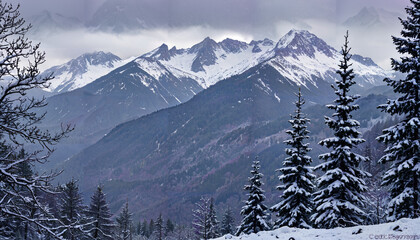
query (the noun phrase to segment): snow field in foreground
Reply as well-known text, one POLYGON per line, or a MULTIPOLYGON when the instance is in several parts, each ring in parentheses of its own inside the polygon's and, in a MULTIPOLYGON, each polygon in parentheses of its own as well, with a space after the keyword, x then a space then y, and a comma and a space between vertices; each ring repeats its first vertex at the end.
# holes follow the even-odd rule
POLYGON ((420 218, 414 219, 408 219, 404 218, 394 222, 376 225, 364 225, 346 228, 324 229, 301 229, 285 227, 270 231, 265 231, 255 234, 237 236, 227 235, 216 239, 220 240, 229 239, 235 240, 237 239, 250 240, 292 240, 290 239, 299 240, 314 240, 318 239, 323 240, 352 240, 385 239, 393 239, 397 240, 416 239, 420 240, 420 218))

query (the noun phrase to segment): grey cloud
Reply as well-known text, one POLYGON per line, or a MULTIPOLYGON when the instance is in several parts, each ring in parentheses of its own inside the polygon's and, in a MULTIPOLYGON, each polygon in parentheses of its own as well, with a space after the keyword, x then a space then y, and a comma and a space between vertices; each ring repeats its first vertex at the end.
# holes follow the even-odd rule
MULTIPOLYGON (((276 41, 291 28, 307 29, 324 39, 335 48, 339 48, 342 42, 342 37, 347 27, 341 25, 348 18, 355 15, 364 7, 372 6, 404 14, 404 7, 409 4, 409 0, 304 0, 170 0, 35 0, 13 0, 21 3, 24 16, 34 15, 43 10, 60 13, 65 16, 76 17, 93 27, 103 26, 108 27, 119 23, 123 29, 131 24, 135 26, 129 31, 121 31, 117 34, 110 32, 94 31, 83 29, 57 32, 38 37, 50 58, 49 65, 60 63, 83 53, 98 50, 110 51, 123 57, 136 56, 151 50, 164 42, 171 46, 186 47, 200 41, 207 36, 221 40, 224 36, 248 41, 268 37, 276 41), (144 29, 133 29, 142 24, 144 29)), ((371 57, 385 68, 389 68, 389 57, 395 56, 396 52, 390 40, 390 34, 398 34, 401 27, 398 25, 387 28, 376 28, 366 29, 353 27, 350 34, 354 51, 360 54, 371 57)))

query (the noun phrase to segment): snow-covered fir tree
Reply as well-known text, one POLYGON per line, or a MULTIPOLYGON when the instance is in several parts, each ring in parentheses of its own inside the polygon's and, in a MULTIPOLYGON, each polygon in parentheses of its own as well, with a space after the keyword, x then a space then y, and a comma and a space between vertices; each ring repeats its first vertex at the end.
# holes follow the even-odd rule
POLYGON ((220 234, 219 221, 218 221, 214 205, 214 200, 212 197, 210 200, 209 214, 210 222, 209 237, 212 238, 216 238, 220 236, 220 234))
POLYGON ((165 227, 165 236, 167 236, 172 233, 174 232, 175 226, 173 222, 169 219, 167 219, 165 227))
POLYGON ((402 37, 392 37, 399 53, 403 54, 400 60, 392 59, 392 64, 393 70, 398 71, 405 74, 405 79, 394 80, 390 79, 385 79, 386 83, 393 88, 394 92, 399 94, 398 98, 394 100, 388 100, 387 104, 381 105, 380 108, 384 111, 392 115, 401 117, 401 121, 395 125, 384 130, 382 135, 378 137, 378 140, 387 144, 385 154, 380 160, 381 163, 391 162, 390 168, 383 177, 383 185, 390 185, 390 190, 391 200, 388 205, 387 210, 387 220, 392 221, 402 218, 416 218, 420 216, 419 200, 420 194, 419 182, 420 180, 420 146, 419 135, 420 121, 419 112, 420 100, 419 96, 420 76, 420 0, 411 0, 412 5, 406 8, 407 19, 401 21, 403 28, 401 32, 402 37))
POLYGON ((245 205, 240 212, 243 217, 240 226, 238 226, 236 233, 238 236, 242 233, 246 234, 255 233, 261 231, 265 231, 270 229, 270 228, 266 221, 267 213, 267 207, 264 203, 265 197, 263 189, 261 188, 263 184, 261 179, 264 175, 259 172, 260 164, 258 160, 253 161, 251 173, 251 177, 249 177, 249 185, 245 185, 244 190, 248 191, 248 199, 245 203, 245 205))
POLYGON ((229 207, 228 207, 225 212, 222 219, 221 223, 221 227, 220 227, 222 236, 223 235, 230 234, 233 234, 234 228, 234 221, 232 209, 229 207))
POLYGON ((285 132, 292 137, 284 142, 291 147, 284 150, 288 156, 283 162, 283 168, 275 170, 280 172, 279 180, 284 184, 277 186, 277 190, 283 190, 281 197, 280 202, 274 205, 270 210, 275 213, 278 218, 274 224, 274 228, 285 226, 301 228, 311 228, 310 216, 312 209, 312 193, 315 186, 313 182, 316 176, 312 174, 312 169, 310 166, 312 159, 308 155, 310 149, 305 141, 308 137, 309 132, 306 125, 309 121, 302 112, 302 107, 305 102, 300 90, 297 95, 298 99, 295 103, 296 107, 295 115, 288 121, 292 124, 292 129, 285 132))
POLYGON ((81 196, 79 192, 79 188, 76 180, 72 178, 72 180, 65 184, 61 195, 60 204, 60 218, 63 223, 68 226, 64 234, 64 238, 73 240, 80 239, 83 234, 80 226, 84 224, 85 217, 84 212, 85 207, 82 205, 83 201, 81 196))
POLYGON ((116 234, 115 238, 119 240, 129 240, 132 235, 131 229, 132 223, 132 214, 129 210, 128 201, 127 201, 118 217, 116 219, 117 225, 116 230, 116 234))
POLYGON ((94 194, 91 198, 91 202, 89 208, 87 212, 87 217, 89 218, 89 222, 92 222, 88 225, 88 229, 87 231, 93 239, 102 239, 100 240, 112 239, 112 229, 114 225, 111 219, 112 214, 110 212, 106 198, 101 186, 98 186, 94 194))
POLYGON ((193 210, 193 215, 194 219, 193 221, 193 225, 195 229, 196 236, 200 239, 202 239, 206 240, 210 238, 210 230, 211 226, 210 219, 210 198, 205 197, 201 197, 200 201, 196 204, 197 209, 193 210))
POLYGON ((325 117, 325 124, 333 131, 334 136, 321 140, 319 144, 332 150, 319 156, 324 162, 314 168, 325 172, 318 180, 318 186, 319 190, 314 195, 315 212, 311 218, 316 227, 324 228, 345 227, 358 225, 362 223, 366 216, 365 212, 362 209, 366 200, 362 194, 367 188, 364 180, 369 174, 359 169, 359 165, 361 161, 365 161, 368 159, 352 151, 360 143, 364 142, 357 129, 360 125, 358 121, 352 119, 351 111, 358 110, 359 106, 353 103, 359 96, 350 94, 350 87, 355 84, 353 69, 350 68, 351 64, 349 64, 351 57, 349 53, 350 49, 348 45, 348 32, 345 36, 345 42, 341 52, 343 58, 340 62, 338 73, 341 78, 335 81, 336 87, 332 85, 338 98, 330 105, 326 106, 336 112, 330 117, 325 117))
POLYGON ((158 240, 162 240, 164 237, 164 228, 162 215, 161 212, 157 219, 155 225, 155 233, 154 231, 155 239, 158 240))

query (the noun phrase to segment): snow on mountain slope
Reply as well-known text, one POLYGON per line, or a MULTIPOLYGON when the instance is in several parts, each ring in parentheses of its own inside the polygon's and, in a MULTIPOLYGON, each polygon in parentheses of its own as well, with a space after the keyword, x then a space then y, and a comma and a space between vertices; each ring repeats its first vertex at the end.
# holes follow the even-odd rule
MULTIPOLYGON (((270 65, 274 68, 289 81, 305 86, 309 84, 316 86, 320 79, 331 83, 337 76, 336 71, 341 58, 340 53, 315 35, 307 31, 292 30, 276 43, 268 39, 248 43, 228 38, 218 43, 207 37, 201 42, 187 49, 178 49, 174 47, 170 49, 164 44, 150 52, 136 58, 136 63, 158 81, 162 74, 169 72, 177 78, 184 78, 193 79, 203 88, 207 88, 219 81, 241 73, 261 63, 270 65)), ((100 77, 129 62, 134 59, 122 60, 111 53, 97 52, 89 54, 85 54, 62 65, 48 69, 44 74, 54 73, 55 78, 47 90, 53 93, 58 93, 72 90, 85 86, 100 77)), ((389 77, 391 73, 384 70, 374 63, 370 58, 354 55, 352 59, 353 67, 357 76, 356 81, 360 87, 370 87, 383 84, 382 78, 389 77)))
POLYGON ((271 56, 267 54, 273 47, 274 43, 270 40, 266 39, 261 41, 254 41, 249 44, 239 41, 230 39, 226 39, 221 42, 217 43, 210 38, 206 38, 201 42, 187 49, 180 49, 172 48, 170 51, 165 44, 149 53, 142 56, 143 57, 158 60, 169 69, 177 76, 185 76, 194 78, 204 89, 225 78, 239 74, 252 67, 266 60, 271 56))
POLYGON ((55 94, 73 90, 84 86, 92 82, 98 78, 107 74, 113 70, 133 60, 133 58, 123 60, 111 53, 105 53, 101 51, 100 52, 88 53, 82 55, 64 64, 50 68, 43 72, 42 75, 46 76, 53 73, 54 79, 50 83, 49 88, 43 89, 55 94))
POLYGON ((415 219, 401 219, 395 222, 376 225, 351 227, 347 228, 323 229, 301 229, 285 227, 270 231, 264 231, 256 234, 244 235, 237 237, 229 234, 216 239, 220 240, 229 239, 236 240, 234 239, 249 240, 272 240, 283 239, 306 240, 311 239, 334 240, 340 239, 345 240, 376 239, 420 239, 419 229, 420 223, 420 218, 415 219))
MULTIPOLYGON (((317 86, 318 79, 322 79, 331 82, 339 76, 336 73, 341 58, 341 54, 322 40, 306 30, 301 31, 295 30, 291 30, 279 41, 273 51, 275 56, 266 63, 273 67, 290 81, 306 87, 308 83, 317 86)), ((369 58, 365 58, 355 54, 351 60, 352 66, 357 77, 356 82, 361 87, 370 87, 383 84, 382 78, 391 76, 391 72, 385 71, 377 65, 369 58)))
MULTIPOLYGON (((170 49, 165 44, 140 57, 160 62, 177 77, 184 77, 195 79, 204 89, 228 77, 239 74, 261 63, 271 65, 289 81, 305 86, 309 83, 317 87, 317 81, 321 79, 331 83, 337 76, 336 72, 341 57, 340 53, 315 35, 307 31, 292 30, 276 43, 268 39, 247 43, 230 39, 226 39, 220 42, 207 38, 188 49, 178 49, 174 47, 170 49)), ((383 84, 382 79, 390 76, 391 72, 387 72, 374 63, 370 58, 354 55, 352 60, 354 70, 357 76, 356 81, 360 87, 370 87, 383 84)))

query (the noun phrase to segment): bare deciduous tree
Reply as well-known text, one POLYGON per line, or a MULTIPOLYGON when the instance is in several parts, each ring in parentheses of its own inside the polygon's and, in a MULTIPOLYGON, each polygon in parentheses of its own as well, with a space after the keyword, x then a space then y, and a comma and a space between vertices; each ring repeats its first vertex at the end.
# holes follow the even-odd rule
POLYGON ((31 166, 36 163, 44 163, 52 151, 52 146, 72 130, 71 126, 63 126, 61 131, 53 134, 46 130, 42 130, 36 125, 43 119, 45 114, 38 114, 37 109, 44 107, 46 103, 45 98, 38 99, 28 96, 28 92, 32 89, 46 87, 53 76, 40 77, 39 66, 45 62, 45 53, 39 50, 40 44, 35 44, 25 36, 32 25, 25 23, 24 19, 20 16, 19 7, 0 1, 0 143, 1 147, 0 158, 0 218, 7 219, 16 219, 27 224, 31 224, 42 232, 59 238, 61 230, 64 226, 51 223, 58 221, 49 213, 47 205, 40 200, 40 194, 51 192, 49 182, 57 174, 33 174, 27 177, 18 169, 23 165, 31 166), (28 153, 23 156, 18 155, 17 151, 23 148, 25 144, 35 144, 39 146, 40 150, 28 153))

